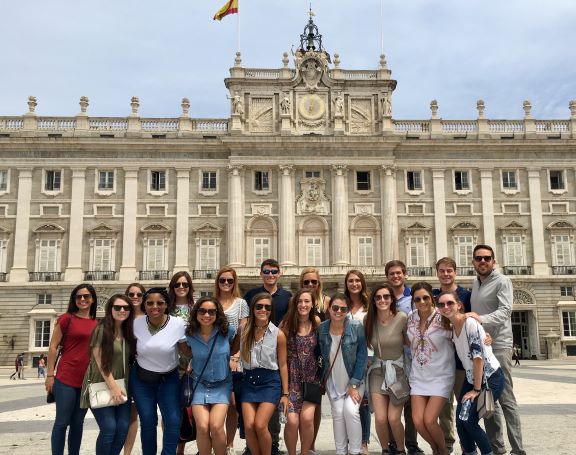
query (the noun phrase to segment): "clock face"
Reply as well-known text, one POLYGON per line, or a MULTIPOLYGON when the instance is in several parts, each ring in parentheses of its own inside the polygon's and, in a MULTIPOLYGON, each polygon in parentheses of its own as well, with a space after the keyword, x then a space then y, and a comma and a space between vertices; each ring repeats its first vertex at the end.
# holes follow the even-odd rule
POLYGON ((324 116, 325 110, 325 104, 323 100, 320 96, 313 94, 309 94, 300 98, 298 109, 300 116, 307 120, 318 120, 324 116))

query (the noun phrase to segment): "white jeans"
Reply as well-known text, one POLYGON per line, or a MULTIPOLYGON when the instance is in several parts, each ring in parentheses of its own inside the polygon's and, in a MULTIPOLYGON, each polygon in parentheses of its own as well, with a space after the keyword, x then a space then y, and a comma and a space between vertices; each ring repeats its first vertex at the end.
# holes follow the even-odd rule
MULTIPOLYGON (((334 401, 330 399, 335 446, 337 455, 356 454, 361 454, 362 436, 362 429, 359 411, 360 407, 360 403, 356 404, 349 396, 334 401)), ((364 384, 358 390, 361 398, 364 394, 364 384)))

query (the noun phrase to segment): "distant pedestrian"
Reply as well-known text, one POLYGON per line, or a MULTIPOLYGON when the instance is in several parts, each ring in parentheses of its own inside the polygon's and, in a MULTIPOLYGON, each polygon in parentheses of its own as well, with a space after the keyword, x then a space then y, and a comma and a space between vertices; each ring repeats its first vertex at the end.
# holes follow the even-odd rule
POLYGON ((520 366, 520 349, 518 345, 514 345, 513 350, 513 359, 515 362, 514 366, 520 366))
POLYGON ((23 380, 25 379, 24 374, 24 353, 20 353, 17 357, 16 361, 16 365, 19 379, 23 380))
POLYGON ((38 371, 37 378, 41 378, 39 377, 45 378, 46 372, 45 373, 46 363, 46 359, 44 355, 42 353, 38 361, 38 371))
POLYGON ((19 354, 17 354, 15 358, 15 369, 14 373, 10 376, 10 380, 16 380, 16 376, 18 373, 18 362, 19 354))

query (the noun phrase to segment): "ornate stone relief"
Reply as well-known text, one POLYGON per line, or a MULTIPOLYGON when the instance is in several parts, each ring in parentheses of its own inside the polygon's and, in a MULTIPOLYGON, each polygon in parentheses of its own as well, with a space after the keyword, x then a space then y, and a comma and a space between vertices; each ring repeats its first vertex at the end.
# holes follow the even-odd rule
POLYGON ((531 294, 527 291, 523 289, 514 289, 513 294, 513 303, 517 305, 530 305, 534 304, 534 300, 531 294))
POLYGON ((257 215, 261 216, 266 215, 271 215, 272 211, 272 204, 251 204, 251 211, 252 215, 257 215))
POLYGON ((252 98, 250 108, 250 131, 256 133, 273 133, 273 99, 270 97, 259 97, 257 98, 252 98))
POLYGON ((358 203, 354 204, 354 210, 356 215, 372 215, 374 212, 374 204, 372 203, 358 203))
POLYGON ((330 205, 329 200, 325 193, 325 180, 320 178, 308 178, 301 180, 301 192, 296 201, 298 215, 317 214, 328 214, 330 205))
POLYGON ((370 99, 351 99, 351 108, 350 131, 353 134, 359 134, 370 133, 372 130, 373 119, 372 110, 372 104, 370 99))

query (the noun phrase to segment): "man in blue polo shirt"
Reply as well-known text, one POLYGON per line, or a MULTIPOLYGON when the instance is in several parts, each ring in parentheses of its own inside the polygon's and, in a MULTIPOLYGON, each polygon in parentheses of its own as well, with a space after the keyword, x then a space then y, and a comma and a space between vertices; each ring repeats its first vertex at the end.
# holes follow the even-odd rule
MULTIPOLYGON (((387 278, 387 282, 391 285, 396 297, 396 305, 397 309, 407 314, 412 310, 412 301, 410 288, 406 285, 407 275, 406 265, 401 260, 391 260, 385 264, 385 273, 387 278)), ((425 453, 419 447, 417 443, 417 433, 412 420, 411 407, 410 399, 404 406, 405 434, 405 442, 408 455, 417 455, 425 453)), ((390 446, 390 454, 395 453, 395 441, 390 446)), ((409 347, 405 352, 409 354, 409 347)), ((392 435, 391 430, 388 434, 392 435)), ((411 366, 407 365, 408 369, 411 366)))
MULTIPOLYGON (((291 292, 284 289, 277 283, 281 275, 280 266, 277 260, 273 259, 265 259, 260 266, 260 276, 264 285, 251 289, 245 294, 244 298, 249 305, 254 296, 260 293, 266 292, 272 295, 272 308, 271 321, 278 327, 287 311, 290 300, 292 296, 291 292)), ((268 426, 270 432, 272 437, 272 450, 271 455, 277 455, 280 453, 279 448, 279 438, 281 427, 279 420, 279 414, 277 409, 272 416, 268 426)), ((245 453, 249 453, 247 447, 245 453)))

